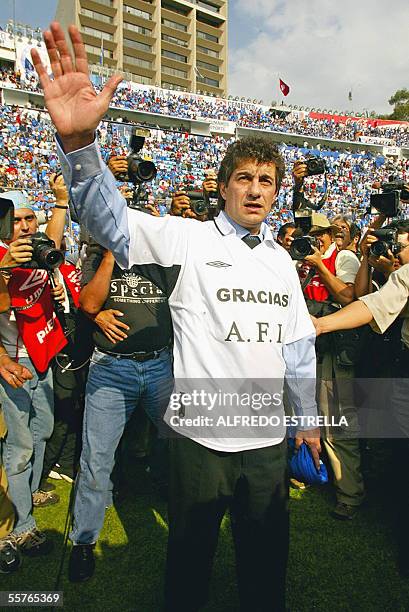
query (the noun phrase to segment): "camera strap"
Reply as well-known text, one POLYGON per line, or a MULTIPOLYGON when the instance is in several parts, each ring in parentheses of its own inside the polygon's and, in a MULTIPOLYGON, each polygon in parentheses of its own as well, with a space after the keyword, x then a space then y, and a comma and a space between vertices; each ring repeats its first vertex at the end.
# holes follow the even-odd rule
POLYGON ((301 284, 301 288, 304 293, 304 289, 305 290, 312 280, 316 273, 315 269, 312 267, 309 271, 307 275, 301 284))

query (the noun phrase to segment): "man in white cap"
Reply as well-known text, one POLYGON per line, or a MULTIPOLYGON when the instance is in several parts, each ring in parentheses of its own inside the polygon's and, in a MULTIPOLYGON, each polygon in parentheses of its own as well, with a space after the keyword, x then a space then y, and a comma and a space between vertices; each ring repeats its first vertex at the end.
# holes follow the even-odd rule
POLYGON ((19 364, 15 372, 9 367, 0 380, 0 397, 8 430, 5 448, 4 461, 9 483, 9 491, 16 513, 16 520, 12 534, 8 537, 28 556, 46 555, 51 549, 51 544, 44 533, 38 530, 32 513, 33 501, 35 506, 43 506, 58 502, 58 495, 38 491, 43 463, 45 445, 53 430, 53 393, 52 372, 49 366, 51 359, 65 345, 66 340, 54 313, 53 299, 61 298, 61 284, 52 290, 46 270, 22 266, 31 261, 33 253, 31 238, 38 230, 38 222, 35 212, 26 192, 20 191, 10 191, 0 194, 0 200, 12 202, 14 209, 14 231, 11 239, 0 243, 0 268, 11 268, 2 272, 10 293, 11 309, 0 315, 0 340, 2 344, 0 357, 1 361, 19 364))
MULTIPOLYGON (((351 520, 357 512, 364 499, 364 485, 361 470, 361 461, 358 434, 358 417, 353 395, 352 380, 354 376, 354 365, 351 350, 347 350, 336 342, 337 337, 325 342, 318 341, 316 345, 317 350, 318 376, 320 380, 319 397, 319 408, 325 416, 347 417, 348 427, 338 435, 333 431, 327 430, 324 441, 334 474, 334 484, 336 496, 336 506, 332 513, 333 517, 340 520, 351 520)), ((335 237, 340 231, 338 226, 331 223, 324 214, 312 212, 312 224, 309 234, 316 239, 318 244, 313 253, 306 257, 299 271, 300 278, 304 281, 310 269, 315 273, 304 290, 310 313, 320 317, 350 303, 355 299, 354 288, 355 279, 359 266, 359 260, 351 251, 344 249, 338 250, 335 237)))

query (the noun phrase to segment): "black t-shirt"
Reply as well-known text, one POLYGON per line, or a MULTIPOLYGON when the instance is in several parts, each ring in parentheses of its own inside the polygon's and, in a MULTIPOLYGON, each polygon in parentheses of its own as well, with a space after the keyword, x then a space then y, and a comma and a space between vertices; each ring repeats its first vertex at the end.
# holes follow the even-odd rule
MULTIPOLYGON (((121 311, 124 316, 118 318, 131 328, 127 331, 128 338, 113 344, 105 335, 97 324, 93 336, 95 346, 100 349, 122 354, 137 352, 151 352, 162 348, 170 344, 172 337, 172 326, 167 297, 162 290, 139 273, 134 265, 130 270, 123 270, 115 263, 111 279, 109 296, 100 310, 115 309, 121 311)), ((86 285, 94 276, 102 260, 102 253, 93 250, 83 263, 82 286, 86 285)))

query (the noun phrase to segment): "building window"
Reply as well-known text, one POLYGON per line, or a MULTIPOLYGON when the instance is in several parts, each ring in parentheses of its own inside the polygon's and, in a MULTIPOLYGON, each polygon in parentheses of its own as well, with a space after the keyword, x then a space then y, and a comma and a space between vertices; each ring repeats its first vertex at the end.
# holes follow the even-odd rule
POLYGON ((172 28, 176 29, 180 31, 187 32, 187 26, 173 21, 165 18, 162 18, 161 23, 166 26, 172 28))
POLYGON ((161 86, 162 88, 169 89, 173 90, 176 89, 180 91, 188 91, 188 90, 185 86, 177 85, 173 84, 175 83, 165 82, 167 81, 162 81, 161 86))
POLYGON ((218 37, 215 36, 211 34, 197 30, 197 37, 200 38, 214 42, 218 43, 218 37))
POLYGON ((214 79, 213 79, 206 77, 197 77, 197 82, 203 83, 214 87, 219 87, 219 82, 214 79))
POLYGON ((166 50, 162 50, 161 55, 162 53, 162 56, 173 60, 185 63, 187 63, 187 57, 181 54, 166 50))
POLYGON ((152 79, 149 77, 148 77, 141 75, 132 73, 132 77, 134 81, 139 83, 149 85, 152 83, 152 79))
POLYGON ((215 58, 219 58, 219 54, 218 52, 211 49, 197 45, 197 51, 205 54, 215 58))
POLYGON ((106 32, 89 27, 85 26, 81 26, 81 32, 95 37, 101 39, 101 38, 105 40, 111 41, 115 40, 113 35, 106 32))
POLYGON ((148 12, 126 5, 124 5, 124 12, 139 17, 149 20, 153 19, 152 18, 152 15, 148 12))
POLYGON ((152 30, 149 29, 141 26, 129 23, 125 21, 124 22, 124 28, 129 29, 129 30, 143 35, 150 36, 152 35, 152 30))
POLYGON ((113 51, 107 49, 103 49, 100 47, 96 47, 92 45, 86 44, 85 43, 85 48, 88 53, 91 53, 95 55, 101 56, 101 52, 103 53, 103 57, 106 58, 113 59, 113 51))
POLYGON ((182 78, 187 78, 187 72, 182 70, 177 69, 166 66, 162 66, 162 73, 182 78))
POLYGON ((219 7, 208 3, 201 0, 196 0, 196 4, 201 7, 213 12, 218 12, 220 11, 219 7))
POLYGON ((123 59, 126 63, 138 66, 145 68, 151 69, 152 65, 150 61, 139 58, 136 58, 132 56, 126 55, 124 53, 123 59))
POLYGON ((171 12, 180 14, 184 16, 188 15, 191 9, 185 9, 181 7, 177 7, 173 5, 167 4, 167 3, 162 1, 161 7, 165 9, 171 11, 171 12))
POLYGON ((112 24, 114 20, 110 17, 101 13, 90 10, 85 8, 81 8, 80 12, 84 15, 96 20, 98 20, 105 23, 109 23, 112 24))
POLYGON ((199 60, 198 59, 196 63, 198 68, 203 68, 207 70, 215 72, 219 72, 219 67, 212 64, 199 60))
POLYGON ((141 42, 130 39, 124 38, 123 41, 124 46, 126 46, 134 48, 143 51, 151 53, 152 51, 152 46, 141 42))
POLYGON ((187 47, 188 45, 187 41, 182 40, 173 36, 171 36, 166 34, 162 34, 161 37, 163 41, 178 45, 182 47, 187 47))
POLYGON ((113 6, 113 0, 94 0, 94 2, 98 4, 102 4, 106 6, 111 7, 113 6))

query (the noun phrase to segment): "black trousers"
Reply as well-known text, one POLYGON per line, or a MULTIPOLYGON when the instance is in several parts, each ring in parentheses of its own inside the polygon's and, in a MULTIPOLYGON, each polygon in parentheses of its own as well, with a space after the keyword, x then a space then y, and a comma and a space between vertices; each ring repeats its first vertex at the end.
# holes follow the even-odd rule
POLYGON ((285 442, 275 446, 233 453, 213 451, 187 438, 170 439, 169 532, 165 588, 165 608, 167 612, 193 612, 200 609, 207 601, 213 560, 217 545, 219 529, 224 514, 229 508, 236 555, 236 566, 241 612, 285 611, 285 584, 289 537, 288 507, 287 454, 285 442))

